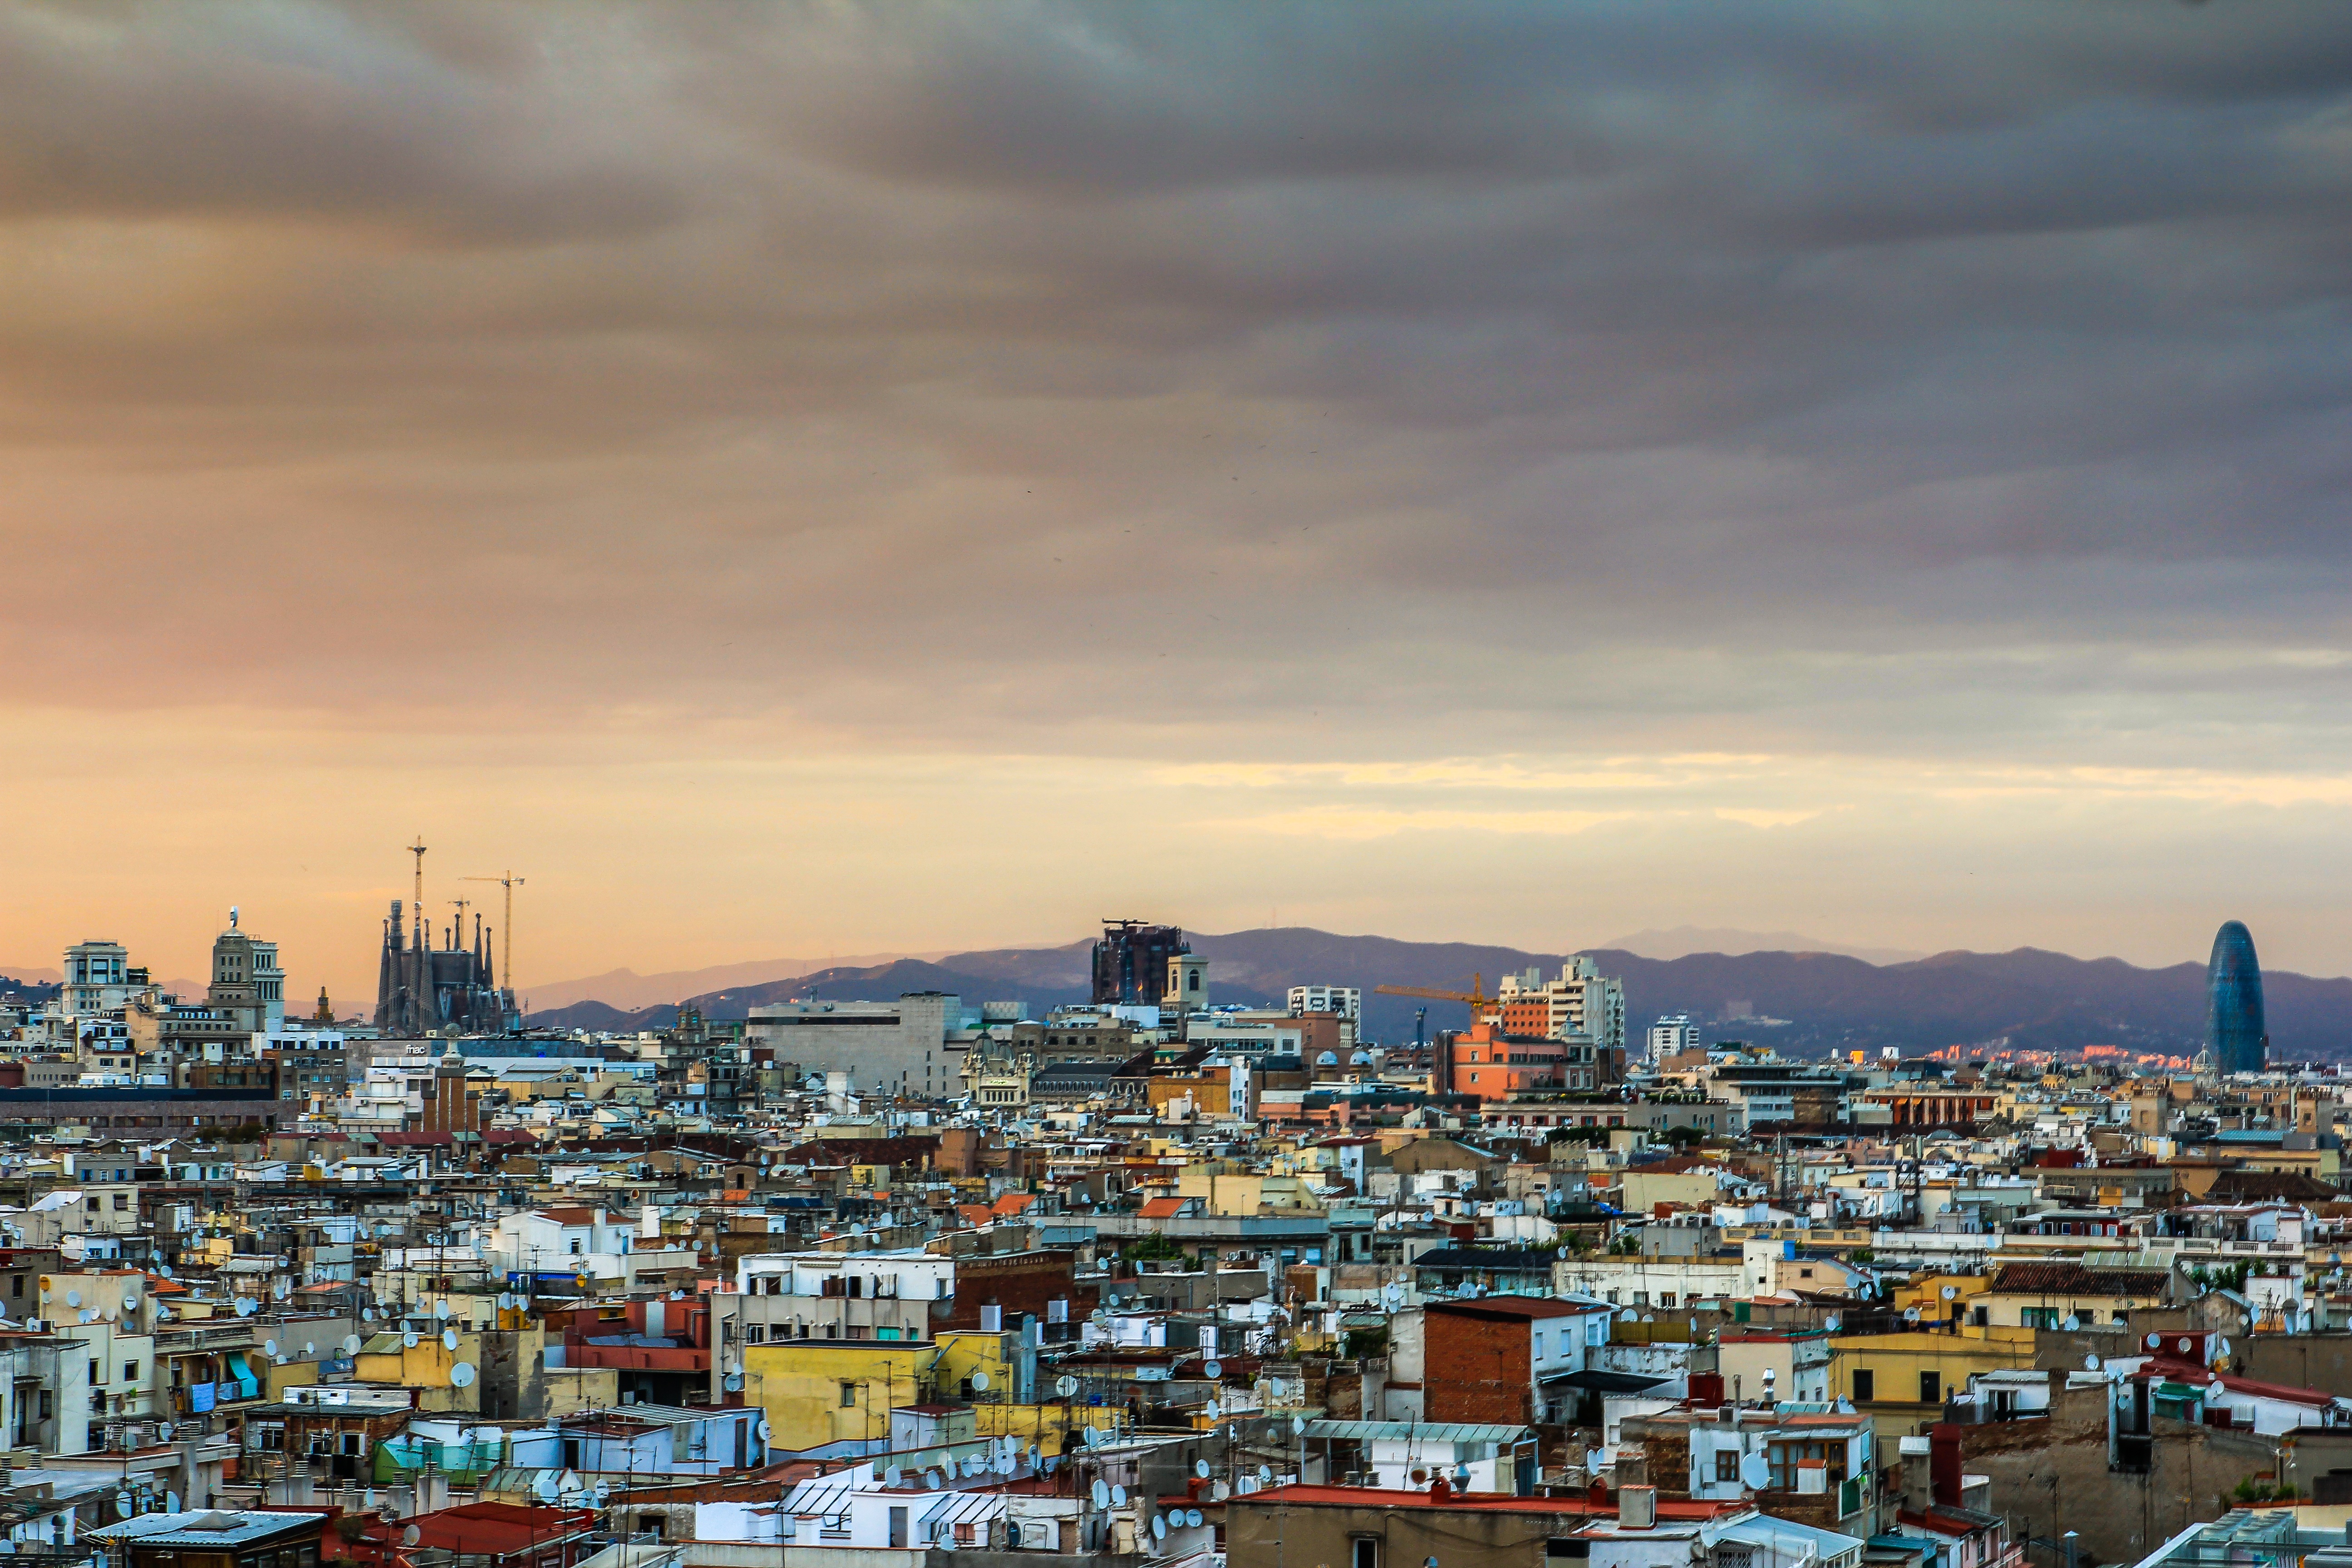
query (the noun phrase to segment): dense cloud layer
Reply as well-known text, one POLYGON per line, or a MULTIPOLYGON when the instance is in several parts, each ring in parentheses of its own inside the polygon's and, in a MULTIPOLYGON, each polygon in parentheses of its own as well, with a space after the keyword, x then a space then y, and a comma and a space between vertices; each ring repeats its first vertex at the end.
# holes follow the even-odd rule
MULTIPOLYGON (((1198 874, 1257 911, 1263 880, 1321 886, 1328 920, 1559 946, 1636 923, 1801 923, 1853 939, 1991 943, 2055 904, 2037 883, 1962 915, 1849 909, 1916 857, 1961 868, 2049 832, 2084 880, 2151 856, 2181 872, 2161 930, 2099 926, 2145 899, 2069 892, 2041 940, 2178 957, 2217 899, 2242 913, 2345 844, 2347 638, 2352 14, 2340 5, 2051 3, 1948 6, 476 5, 17 6, 0 16, 0 514, 16 592, 0 626, 0 700, 106 732, 203 736, 173 766, 227 769, 285 739, 458 770, 562 765, 603 810, 636 788, 608 771, 645 750, 739 770, 914 756, 1017 794, 1037 758, 1079 877, 1137 802, 1226 837, 1198 874), (1546 864, 1499 908, 1430 906, 1425 879, 1471 835, 1546 864), (1820 837, 1784 853, 1705 840, 1698 890, 1636 894, 1693 821, 1820 837), (1549 844, 1603 832, 1618 847, 1576 875, 1610 889, 1589 932, 1556 909, 1549 844), (1346 865, 1268 860, 1283 837, 1358 847, 1346 865), (1446 844, 1368 868, 1360 847, 1403 835, 1446 844), (1943 802, 2044 803, 1964 823, 1943 802), (1789 867, 1824 879, 1790 909, 1789 867)), ((917 931, 885 900, 841 931, 807 920, 750 952, 1054 937, 1068 918, 917 931)), ((871 835, 921 836, 938 798, 888 766, 854 787, 902 803, 871 835)), ((71 835, 17 868, 46 883, 92 853, 71 835)), ((680 853, 650 841, 611 874, 625 891, 680 853)))

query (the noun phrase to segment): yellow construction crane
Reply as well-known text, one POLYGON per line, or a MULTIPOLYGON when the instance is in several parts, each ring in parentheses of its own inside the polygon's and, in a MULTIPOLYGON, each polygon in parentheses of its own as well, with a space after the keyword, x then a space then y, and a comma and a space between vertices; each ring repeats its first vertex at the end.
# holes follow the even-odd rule
POLYGON ((511 966, 512 904, 513 888, 525 884, 525 879, 509 871, 499 876, 462 877, 462 880, 490 882, 501 885, 505 891, 503 922, 500 929, 501 952, 500 973, 505 986, 511 989, 514 984, 511 966))
POLYGON ((1474 1023, 1481 1013, 1497 1005, 1499 998, 1483 994, 1483 973, 1474 973, 1472 990, 1467 993, 1435 988, 1381 984, 1374 987, 1376 994, 1464 1003, 1471 1006, 1474 1023))

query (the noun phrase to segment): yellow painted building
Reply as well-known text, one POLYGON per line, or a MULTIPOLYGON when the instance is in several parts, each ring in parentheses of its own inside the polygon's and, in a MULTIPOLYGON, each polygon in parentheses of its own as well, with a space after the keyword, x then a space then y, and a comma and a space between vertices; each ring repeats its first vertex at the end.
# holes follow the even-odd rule
POLYGON ((1895 1462, 1895 1438, 1917 1435, 1927 1425, 1943 1418, 1943 1401, 1955 1392, 1965 1390, 1971 1373, 2032 1366, 2035 1355, 2035 1332, 2019 1328, 1963 1328, 1959 1332, 1918 1331, 1890 1334, 1847 1336, 1832 1340, 1830 1397, 1850 1399, 1857 1410, 1874 1416, 1884 1464, 1895 1462))
POLYGON ((381 1386, 398 1386, 416 1390, 416 1409, 430 1413, 479 1413, 481 1383, 478 1374, 466 1388, 457 1387, 450 1373, 460 1362, 479 1370, 482 1363, 482 1336, 472 1329, 454 1329, 457 1346, 450 1350, 440 1333, 418 1334, 416 1345, 405 1346, 402 1332, 382 1332, 364 1342, 354 1359, 354 1376, 358 1382, 381 1386))
POLYGON ((922 1342, 793 1340, 742 1348, 745 1402, 761 1406, 768 1415, 772 1447, 798 1451, 837 1441, 887 1439, 895 1406, 923 1403, 935 1383, 940 1345, 922 1342))

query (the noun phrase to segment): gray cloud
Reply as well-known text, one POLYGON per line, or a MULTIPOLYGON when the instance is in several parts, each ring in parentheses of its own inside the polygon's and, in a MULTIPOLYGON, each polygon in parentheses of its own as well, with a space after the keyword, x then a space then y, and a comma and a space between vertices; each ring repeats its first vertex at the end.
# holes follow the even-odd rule
POLYGON ((2264 656, 2343 641, 2352 17, 2335 5, 2047 3, 1960 7, 1376 6, 20 7, 0 21, 1 435, 36 483, 10 522, 18 561, 66 589, 4 632, 23 700, 100 662, 125 701, 205 702, 226 679, 338 713, 565 725, 610 709, 824 724, 828 731, 1182 752, 1218 725, 1304 752, 1457 749, 1463 712, 1532 744, 1685 742, 1712 734, 1829 751, 2141 755, 2217 732, 2299 767, 2343 767, 2342 666, 2264 656), (1165 689, 1102 724, 1105 666, 1165 689), (283 635, 215 639, 223 616, 283 635))

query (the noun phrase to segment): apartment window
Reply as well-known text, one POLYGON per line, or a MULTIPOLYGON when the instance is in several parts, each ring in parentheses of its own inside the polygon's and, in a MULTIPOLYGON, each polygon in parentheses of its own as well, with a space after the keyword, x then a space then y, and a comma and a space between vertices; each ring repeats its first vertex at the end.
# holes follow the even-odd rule
POLYGON ((1737 1484, 1739 1480, 1739 1454, 1736 1449, 1719 1448, 1715 1452, 1715 1481, 1718 1484, 1737 1484))
POLYGON ((102 1365, 100 1360, 93 1359, 89 1362, 88 1382, 93 1385, 101 1384, 106 1381, 103 1375, 102 1365))
POLYGON ((140 1376, 140 1363, 136 1361, 127 1361, 123 1363, 122 1373, 122 1380, 129 1383, 137 1383, 140 1376))
POLYGON ((1852 1374, 1852 1399, 1858 1405, 1874 1402, 1874 1373, 1868 1368, 1855 1368, 1852 1374))
POLYGON ((840 1392, 839 1402, 841 1407, 854 1407, 856 1403, 858 1384, 854 1382, 842 1382, 839 1385, 840 1392))
POLYGON ((763 1342, 766 1336, 766 1327, 762 1324, 754 1323, 745 1325, 743 1331, 743 1341, 748 1344, 755 1344, 763 1342))
POLYGON ((1930 1370, 1922 1372, 1918 1374, 1919 1402, 1923 1404, 1939 1404, 1942 1400, 1942 1384, 1939 1372, 1930 1370))
POLYGON ((1376 1537, 1358 1536, 1351 1540, 1349 1568, 1380 1568, 1380 1542, 1376 1537))

